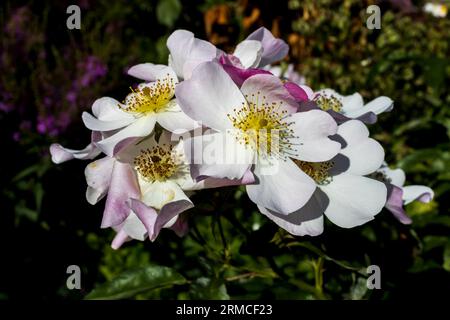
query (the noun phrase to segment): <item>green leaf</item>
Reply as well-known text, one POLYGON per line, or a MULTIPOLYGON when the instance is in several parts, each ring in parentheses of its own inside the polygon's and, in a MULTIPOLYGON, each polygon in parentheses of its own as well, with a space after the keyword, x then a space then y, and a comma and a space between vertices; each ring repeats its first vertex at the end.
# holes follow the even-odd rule
POLYGON ((226 300, 230 299, 230 298, 227 292, 225 284, 221 283, 217 280, 211 280, 210 278, 202 277, 196 280, 192 285, 190 291, 190 295, 191 299, 210 300, 226 300))
POLYGON ((450 272, 450 244, 447 244, 444 251, 444 257, 443 267, 445 270, 450 272))
POLYGON ((164 266, 149 266, 147 267, 126 271, 114 279, 97 287, 84 298, 92 300, 117 299, 123 299, 132 297, 139 293, 186 283, 186 279, 178 273, 172 269, 164 266))
POLYGON ((445 245, 450 243, 448 237, 444 236, 426 236, 423 238, 424 250, 426 252, 432 250, 436 248, 445 246, 445 245))
POLYGON ((168 27, 172 27, 178 18, 181 12, 182 7, 179 0, 159 0, 156 10, 156 15, 159 23, 168 27))

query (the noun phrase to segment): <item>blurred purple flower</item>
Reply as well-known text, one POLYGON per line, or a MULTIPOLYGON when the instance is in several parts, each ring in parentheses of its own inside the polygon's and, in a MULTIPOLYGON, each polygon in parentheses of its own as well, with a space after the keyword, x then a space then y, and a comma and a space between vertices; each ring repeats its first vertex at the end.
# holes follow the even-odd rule
POLYGON ((95 56, 88 56, 85 61, 80 62, 77 69, 82 70, 82 75, 79 81, 82 87, 86 87, 93 83, 97 79, 103 77, 107 72, 107 68, 100 59, 95 56))
POLYGON ((0 103, 0 111, 7 112, 9 112, 13 110, 13 106, 7 103, 1 102, 0 103))
POLYGON ((14 132, 12 136, 13 141, 18 142, 20 140, 21 136, 20 132, 14 132))

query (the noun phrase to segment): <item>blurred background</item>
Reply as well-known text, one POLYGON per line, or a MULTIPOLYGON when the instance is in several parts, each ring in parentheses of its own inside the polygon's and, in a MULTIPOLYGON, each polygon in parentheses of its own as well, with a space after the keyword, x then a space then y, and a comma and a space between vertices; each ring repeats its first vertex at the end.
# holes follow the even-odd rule
POLYGON ((165 0, 153 1, 84 1, 76 3, 81 9, 81 30, 68 30, 66 9, 74 1, 2 1, 0 8, 1 41, 0 46, 0 143, 1 147, 0 202, 0 299, 81 299, 98 286, 97 297, 105 297, 108 286, 117 286, 116 276, 131 277, 153 266, 165 266, 169 278, 123 294, 124 298, 153 299, 228 299, 431 299, 448 297, 444 290, 450 288, 450 222, 449 207, 450 185, 450 58, 450 21, 446 13, 449 3, 436 1, 442 5, 432 13, 424 11, 425 1, 298 0, 280 1, 165 0), (389 212, 381 212, 373 222, 347 231, 327 222, 323 235, 313 238, 292 238, 261 215, 240 188, 205 191, 193 197, 196 208, 188 212, 190 231, 186 238, 179 238, 169 230, 164 230, 155 242, 129 242, 116 252, 109 247, 115 232, 100 228, 103 205, 90 206, 85 199, 84 161, 71 161, 58 166, 51 163, 48 151, 50 143, 58 142, 69 148, 84 148, 91 136, 81 123, 81 113, 89 109, 96 98, 108 95, 122 101, 134 80, 125 74, 129 67, 142 62, 167 63, 166 39, 174 29, 185 28, 227 51, 261 25, 290 44, 289 56, 282 64, 292 63, 313 89, 331 87, 345 95, 359 91, 367 101, 381 95, 390 96, 395 102, 394 111, 379 116, 379 122, 370 127, 371 133, 385 146, 387 162, 406 170, 408 184, 425 184, 435 189, 435 199, 428 204, 414 203, 406 208, 414 223, 407 227, 396 221, 389 212), (371 264, 380 265, 382 290, 367 290, 365 268, 371 264), (381 7, 381 30, 366 29, 366 7, 375 3, 381 7), (78 265, 82 269, 81 290, 67 290, 68 265, 78 265))

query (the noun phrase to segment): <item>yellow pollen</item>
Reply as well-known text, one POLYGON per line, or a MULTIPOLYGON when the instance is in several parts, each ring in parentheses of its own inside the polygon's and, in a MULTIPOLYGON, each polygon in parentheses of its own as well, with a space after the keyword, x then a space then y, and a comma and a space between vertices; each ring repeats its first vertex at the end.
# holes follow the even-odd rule
POLYGON ((331 178, 329 174, 329 170, 333 167, 334 163, 332 161, 320 162, 309 162, 293 159, 294 163, 304 172, 314 180, 318 184, 327 184, 331 182, 331 178))
POLYGON ((169 101, 170 101, 174 94, 175 86, 173 79, 168 74, 165 78, 159 79, 153 83, 140 89, 139 88, 135 89, 131 88, 132 93, 129 95, 124 103, 126 105, 124 111, 131 113, 143 114, 150 113, 157 113, 165 110, 169 101))
POLYGON ((339 99, 334 96, 330 95, 330 96, 323 94, 319 94, 318 96, 314 98, 314 100, 321 109, 325 111, 331 110, 337 112, 343 111, 342 110, 342 104, 339 100, 339 99))
POLYGON ((279 156, 292 150, 289 139, 293 137, 293 130, 288 127, 292 124, 286 121, 287 111, 281 108, 283 102, 275 103, 277 102, 268 103, 265 96, 260 96, 260 91, 256 94, 252 94, 250 100, 248 95, 245 96, 247 102, 242 104, 241 108, 234 108, 232 113, 227 114, 234 127, 240 131, 236 136, 236 140, 243 144, 255 149, 259 154, 270 155, 275 151, 279 156))
POLYGON ((150 182, 155 181, 164 181, 173 176, 178 171, 180 164, 179 158, 173 150, 173 146, 171 145, 162 144, 162 145, 153 147, 152 149, 148 149, 142 150, 140 154, 134 158, 134 162, 135 168, 140 175, 146 180, 150 182))

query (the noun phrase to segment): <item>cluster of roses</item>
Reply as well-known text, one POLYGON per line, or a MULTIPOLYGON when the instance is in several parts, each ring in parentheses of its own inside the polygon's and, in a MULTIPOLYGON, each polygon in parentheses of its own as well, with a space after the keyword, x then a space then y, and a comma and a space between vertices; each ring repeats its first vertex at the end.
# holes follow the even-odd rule
POLYGON ((245 185, 247 195, 257 206, 260 212, 293 235, 321 235, 324 227, 323 215, 339 227, 350 228, 369 222, 386 206, 402 223, 411 223, 402 206, 414 200, 431 201, 434 192, 426 186, 404 186, 405 176, 401 169, 390 170, 384 161, 384 151, 381 145, 370 137, 366 124, 375 123, 378 114, 392 109, 393 103, 389 97, 378 97, 365 105, 360 94, 342 96, 330 89, 315 91, 303 84, 303 79, 290 68, 286 70, 271 64, 283 59, 288 54, 288 46, 283 40, 275 38, 266 28, 260 28, 238 45, 232 54, 223 52, 207 41, 198 39, 189 31, 177 30, 168 38, 167 45, 170 52, 167 66, 145 63, 130 67, 128 74, 144 82, 134 87, 122 103, 106 96, 95 101, 92 107, 92 114, 85 112, 82 116, 85 126, 92 131, 92 142, 84 150, 71 150, 54 143, 50 148, 53 162, 59 163, 72 159, 92 159, 103 153, 104 157, 90 163, 85 170, 87 185, 86 198, 92 205, 107 197, 101 227, 113 227, 117 233, 112 245, 116 249, 129 239, 155 240, 162 228, 170 228, 180 235, 187 233, 186 211, 194 206, 189 197, 196 190, 235 185, 245 185))

